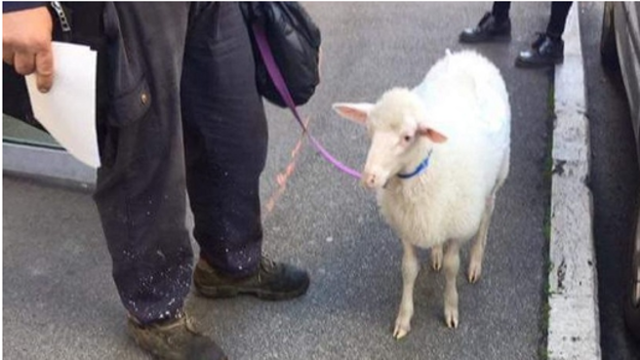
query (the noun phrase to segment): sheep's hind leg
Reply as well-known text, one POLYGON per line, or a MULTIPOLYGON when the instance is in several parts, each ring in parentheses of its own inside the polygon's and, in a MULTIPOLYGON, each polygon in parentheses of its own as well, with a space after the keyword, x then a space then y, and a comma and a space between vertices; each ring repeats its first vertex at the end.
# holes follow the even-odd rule
POLYGON ((446 325, 451 328, 457 328, 459 323, 458 306, 458 294, 456 286, 456 279, 459 269, 460 262, 459 251, 460 246, 458 241, 454 239, 451 239, 448 245, 445 253, 443 262, 446 279, 444 297, 444 312, 446 325))
POLYGON ((495 196, 495 192, 493 192, 487 199, 479 230, 475 238, 471 251, 468 272, 468 279, 470 283, 474 283, 478 281, 480 277, 482 268, 482 263, 491 219, 494 208, 495 196))
POLYGON ((485 208, 482 217, 480 227, 475 239, 471 252, 468 273, 468 279, 470 283, 474 283, 478 281, 480 277, 482 269, 482 265, 486 243, 492 215, 494 210, 495 200, 496 194, 504 183, 508 174, 510 157, 508 152, 503 160, 497 182, 491 193, 486 200, 485 208))
POLYGON ((431 263, 432 269, 436 271, 440 271, 442 267, 442 263, 443 255, 442 245, 441 244, 432 247, 430 252, 431 258, 431 263))
POLYGON ((398 340, 406 336, 410 329, 410 322, 413 315, 413 293, 415 281, 419 271, 419 263, 416 255, 414 246, 403 240, 404 253, 402 262, 403 291, 398 316, 395 323, 395 328, 393 332, 393 337, 398 340))

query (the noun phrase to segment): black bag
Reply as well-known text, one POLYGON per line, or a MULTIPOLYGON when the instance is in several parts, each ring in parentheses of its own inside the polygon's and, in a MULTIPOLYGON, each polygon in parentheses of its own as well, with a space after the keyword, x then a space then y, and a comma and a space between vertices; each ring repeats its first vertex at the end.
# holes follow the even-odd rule
POLYGON ((251 37, 256 67, 256 82, 259 93, 272 103, 281 107, 287 106, 272 81, 260 55, 253 32, 252 24, 259 23, 265 31, 273 55, 296 105, 303 105, 310 99, 320 81, 319 70, 319 50, 321 42, 321 36, 320 31, 311 18, 301 5, 296 2, 242 2, 240 6, 251 37))

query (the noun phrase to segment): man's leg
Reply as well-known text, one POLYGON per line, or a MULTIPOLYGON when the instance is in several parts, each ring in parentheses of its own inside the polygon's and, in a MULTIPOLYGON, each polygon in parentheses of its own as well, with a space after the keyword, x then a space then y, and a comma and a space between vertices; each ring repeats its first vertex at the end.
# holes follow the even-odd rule
MULTIPOLYGON (((261 253, 262 235, 259 189, 259 177, 264 168, 267 148, 267 126, 262 102, 255 85, 254 62, 249 36, 237 3, 217 3, 200 11, 189 30, 182 81, 182 97, 184 132, 187 163, 187 183, 191 206, 195 217, 194 235, 201 248, 201 260, 194 280, 201 293, 209 293, 203 288, 211 277, 199 276, 214 270, 219 275, 236 279, 247 279, 273 264, 263 262, 261 253)), ((309 283, 306 274, 287 266, 281 266, 274 270, 283 282, 283 288, 294 287, 297 295, 305 291, 309 283)))
POLYGON ((183 301, 189 290, 192 252, 185 224, 185 187, 184 160, 180 119, 179 82, 189 7, 182 5, 149 6, 131 3, 106 4, 105 15, 105 30, 109 43, 109 64, 111 105, 105 122, 99 125, 103 166, 99 169, 95 197, 113 262, 113 276, 125 308, 139 321, 145 323, 173 316, 182 308, 183 301))
POLYGON ((182 82, 183 119, 187 160, 187 182, 191 206, 195 219, 194 235, 201 247, 201 256, 213 266, 226 273, 241 276, 250 274, 256 270, 261 256, 262 234, 259 192, 259 177, 265 166, 268 134, 263 105, 255 87, 253 57, 246 28, 243 22, 236 3, 224 4, 216 3, 201 11, 194 20, 189 31, 182 82))
POLYGON ((190 287, 193 255, 185 223, 186 210, 184 156, 182 137, 179 87, 185 38, 188 22, 189 8, 188 4, 168 3, 159 4, 109 3, 105 5, 104 26, 108 42, 110 106, 109 113, 98 126, 103 166, 99 169, 96 190, 94 195, 113 262, 113 275, 120 297, 129 314, 128 326, 134 339, 142 348, 163 359, 224 359, 222 352, 210 339, 198 334, 181 310, 190 287))

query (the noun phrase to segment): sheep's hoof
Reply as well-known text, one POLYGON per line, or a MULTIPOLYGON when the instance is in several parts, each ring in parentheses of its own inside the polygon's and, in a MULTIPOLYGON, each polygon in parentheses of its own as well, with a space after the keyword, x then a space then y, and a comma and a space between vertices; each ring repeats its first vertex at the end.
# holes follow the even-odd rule
POLYGON ((469 282, 473 284, 477 282, 479 280, 481 273, 481 264, 473 261, 469 264, 468 277, 469 282))
POLYGON ((443 255, 442 247, 440 246, 436 246, 431 249, 431 261, 432 269, 435 271, 440 271, 442 267, 443 255))
POLYGON ((393 338, 397 340, 399 340, 406 336, 411 330, 411 317, 409 316, 403 316, 401 313, 396 320, 396 327, 393 331, 393 338))
POLYGON ((398 321, 396 321, 395 330, 394 328, 393 337, 396 340, 400 340, 406 336, 409 333, 410 329, 410 325, 408 324, 402 324, 398 321))
POLYGON ((459 322, 458 317, 458 313, 457 309, 445 309, 445 322, 448 328, 457 328, 459 322))

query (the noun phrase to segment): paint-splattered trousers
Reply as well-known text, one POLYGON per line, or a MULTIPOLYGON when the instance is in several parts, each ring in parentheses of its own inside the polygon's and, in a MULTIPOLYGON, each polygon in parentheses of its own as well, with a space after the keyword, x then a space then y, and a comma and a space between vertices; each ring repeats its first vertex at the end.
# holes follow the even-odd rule
POLYGON ((94 195, 113 262, 113 276, 124 306, 138 320, 145 323, 175 315, 182 307, 191 285, 193 254, 185 221, 187 192, 195 221, 194 237, 200 246, 201 256, 217 269, 232 276, 246 275, 257 268, 261 254, 262 235, 259 192, 259 177, 264 168, 268 135, 263 105, 255 85, 253 56, 247 31, 237 3, 106 3, 104 13, 104 31, 108 40, 108 66, 109 108, 106 117, 98 123, 102 167, 98 170, 97 187, 94 195))

